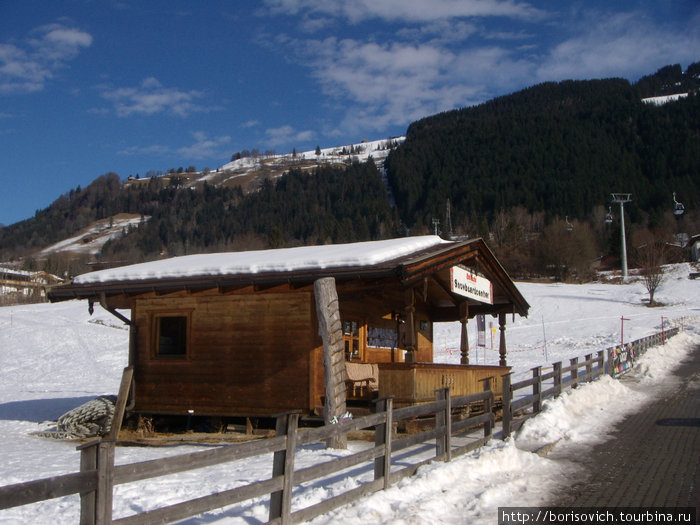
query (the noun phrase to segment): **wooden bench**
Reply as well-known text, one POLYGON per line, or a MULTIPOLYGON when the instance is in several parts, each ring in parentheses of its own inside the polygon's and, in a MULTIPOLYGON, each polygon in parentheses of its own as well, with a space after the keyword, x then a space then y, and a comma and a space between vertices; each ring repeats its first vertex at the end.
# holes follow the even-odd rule
POLYGON ((378 381, 379 377, 379 369, 377 363, 358 363, 346 361, 346 376, 347 394, 348 398, 365 399, 372 397, 374 393, 378 391, 379 387, 378 381))

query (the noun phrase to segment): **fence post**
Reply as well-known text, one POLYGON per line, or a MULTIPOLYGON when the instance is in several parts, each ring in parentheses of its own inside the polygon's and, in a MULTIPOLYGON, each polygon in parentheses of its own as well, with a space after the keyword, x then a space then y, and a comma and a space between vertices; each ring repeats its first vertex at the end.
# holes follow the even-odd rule
MULTIPOLYGON (((97 493, 97 486, 94 491, 80 493, 80 525, 95 525, 95 520, 96 499, 97 493)), ((97 446, 100 440, 96 440, 77 447, 80 452, 80 472, 93 471, 97 470, 97 446)))
POLYGON ((489 415, 489 419, 484 424, 484 438, 490 438, 492 434, 493 430, 493 424, 495 419, 493 413, 493 393, 491 387, 491 377, 482 380, 483 382, 483 388, 484 392, 488 392, 489 396, 484 399, 484 413, 489 415))
POLYGON ((443 410, 436 412, 436 430, 441 429, 441 433, 436 438, 436 457, 445 455, 447 461, 451 461, 451 406, 450 387, 435 390, 436 400, 445 402, 443 410))
POLYGON ((88 471, 97 471, 97 479, 94 491, 80 494, 81 507, 80 520, 80 525, 108 525, 112 523, 112 510, 114 474, 115 439, 100 439, 82 445, 76 448, 81 452, 80 467, 81 472, 88 471))
POLYGON ((553 364, 553 379, 554 397, 561 395, 562 373, 562 365, 561 361, 553 364))
POLYGON ((586 382, 590 382, 592 378, 592 354, 588 354, 585 356, 586 382))
POLYGON ((604 371, 604 352, 605 351, 601 350, 597 352, 597 376, 603 375, 604 371))
POLYGON ((606 367, 607 373, 613 378, 615 377, 614 362, 615 348, 608 348, 607 351, 607 363, 606 367))
POLYGON ((502 439, 506 439, 510 434, 510 429, 512 418, 511 403, 512 399, 511 382, 511 377, 510 373, 501 376, 502 380, 502 439))
POLYGON ((578 385, 578 357, 570 359, 570 372, 571 384, 571 388, 576 388, 578 385))
POLYGON ((276 435, 286 435, 286 446, 285 450, 275 452, 273 458, 273 470, 272 477, 283 476, 283 487, 281 491, 271 493, 270 499, 269 522, 276 518, 280 518, 282 524, 290 523, 291 505, 293 482, 294 459, 296 444, 296 433, 298 425, 299 413, 290 413, 277 416, 276 427, 276 435))
POLYGON ((542 388, 541 373, 541 367, 537 366, 539 367, 532 368, 533 383, 532 388, 532 392, 534 400, 533 405, 533 413, 539 413, 541 410, 541 392, 542 388))
POLYGON ((385 412, 385 422, 375 426, 375 447, 384 446, 384 455, 375 458, 374 471, 374 479, 377 480, 383 477, 383 489, 388 488, 390 483, 391 455, 392 432, 393 418, 393 397, 387 397, 376 400, 376 412, 385 412))

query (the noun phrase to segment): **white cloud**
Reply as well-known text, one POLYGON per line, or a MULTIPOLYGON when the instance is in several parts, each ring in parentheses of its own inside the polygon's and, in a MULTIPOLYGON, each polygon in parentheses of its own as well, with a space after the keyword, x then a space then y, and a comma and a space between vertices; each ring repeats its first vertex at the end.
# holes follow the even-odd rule
POLYGON ((697 29, 686 32, 656 24, 654 20, 638 12, 612 14, 606 13, 588 13, 582 20, 575 35, 552 48, 539 67, 537 73, 538 79, 545 80, 576 79, 610 77, 634 78, 644 74, 652 74, 655 68, 674 63, 689 63, 697 60, 700 47, 700 34, 697 29))
POLYGON ((76 58, 82 49, 91 46, 93 37, 85 32, 59 23, 35 28, 24 42, 0 44, 0 94, 28 93, 43 90, 48 80, 54 77, 55 73, 62 68, 70 61, 76 58))
POLYGON ((329 135, 383 130, 390 126, 401 126, 426 116, 459 107, 469 106, 547 80, 620 76, 632 79, 666 64, 695 61, 700 48, 699 23, 688 22, 688 30, 679 32, 660 25, 652 15, 614 12, 615 6, 607 6, 605 11, 585 6, 552 6, 559 11, 547 12, 519 0, 359 0, 355 2, 298 0, 267 0, 268 13, 285 15, 305 30, 317 29, 319 37, 311 39, 282 34, 268 41, 306 69, 328 98, 324 103, 345 113, 340 124, 327 131, 329 135), (346 33, 348 23, 357 24, 351 39, 337 36, 346 33))
POLYGON ((280 127, 267 129, 265 132, 267 138, 266 142, 270 146, 287 145, 309 141, 314 137, 314 133, 310 130, 298 131, 288 124, 280 127))
POLYGON ((167 113, 182 117, 188 116, 193 113, 210 111, 217 108, 199 105, 196 101, 204 96, 203 92, 195 90, 184 91, 176 88, 166 88, 156 79, 151 77, 143 80, 138 87, 118 88, 102 87, 102 97, 113 103, 116 114, 121 117, 125 117, 133 115, 152 115, 160 113, 167 113))
POLYGON ((192 133, 193 143, 189 145, 176 148, 161 144, 155 144, 144 146, 132 146, 118 152, 119 155, 135 156, 133 155, 164 157, 171 157, 176 154, 185 159, 193 160, 219 158, 229 155, 229 145, 231 142, 231 136, 221 136, 209 137, 205 131, 197 131, 192 133))
POLYGON ((384 44, 329 38, 324 40, 297 42, 302 62, 308 66, 326 94, 340 101, 346 100, 346 115, 341 126, 352 132, 383 129, 387 126, 402 125, 434 113, 479 102, 484 99, 487 87, 505 82, 514 76, 523 75, 528 65, 518 63, 507 50, 493 47, 452 50, 434 42, 411 44, 396 42, 384 44))
MULTIPOLYGON (((389 37, 385 32, 371 33, 361 39, 331 37, 312 39, 293 38, 287 34, 278 35, 274 42, 280 49, 294 50, 296 62, 308 67, 325 94, 337 102, 337 107, 344 107, 345 116, 340 126, 347 132, 359 132, 384 129, 388 126, 400 126, 434 113, 481 102, 493 95, 494 90, 514 80, 522 82, 524 75, 533 75, 535 65, 516 57, 516 50, 492 46, 495 39, 526 44, 533 36, 519 28, 513 29, 513 19, 518 23, 538 21, 549 15, 527 3, 508 0, 362 0, 355 2, 336 0, 317 2, 309 0, 268 0, 266 4, 271 13, 294 17, 303 29, 309 29, 309 21, 334 21, 341 24, 377 20, 395 24, 389 37), (476 18, 498 17, 508 24, 506 30, 483 26, 476 18), (481 45, 474 42, 481 37, 481 45)), ((328 133, 342 133, 336 129, 328 133)))
POLYGON ((202 131, 192 133, 195 143, 178 149, 177 153, 184 157, 191 159, 207 159, 226 157, 228 150, 227 146, 231 143, 231 136, 226 136, 210 137, 202 131))
POLYGON ((387 21, 414 22, 422 23, 440 20, 467 17, 485 17, 496 16, 530 20, 542 18, 543 12, 528 3, 508 0, 357 0, 350 2, 343 0, 325 0, 321 2, 314 0, 267 0, 266 4, 273 12, 294 15, 302 14, 307 18, 320 16, 342 18, 354 23, 372 19, 381 19, 387 21))
POLYGON ((152 156, 164 156, 172 154, 172 149, 168 146, 161 144, 154 144, 146 146, 131 146, 116 153, 120 155, 133 156, 137 155, 152 156))

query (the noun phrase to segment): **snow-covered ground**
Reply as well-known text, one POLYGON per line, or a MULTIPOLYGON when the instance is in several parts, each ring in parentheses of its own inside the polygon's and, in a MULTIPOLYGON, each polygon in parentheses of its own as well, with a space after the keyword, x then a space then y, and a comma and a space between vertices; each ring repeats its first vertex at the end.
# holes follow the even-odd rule
POLYGON ((74 236, 44 248, 39 254, 43 256, 59 252, 69 252, 93 254, 97 254, 108 241, 114 239, 121 237, 127 231, 130 226, 137 227, 141 221, 150 219, 150 217, 143 217, 133 214, 121 213, 109 218, 96 221, 88 228, 83 230, 74 236))
POLYGON ((246 157, 232 161, 220 167, 218 171, 249 169, 255 169, 260 163, 262 159, 272 160, 277 162, 299 160, 321 161, 325 163, 337 163, 342 164, 349 158, 362 162, 367 161, 370 156, 376 161, 385 159, 393 146, 400 144, 405 141, 405 136, 369 141, 364 141, 358 144, 346 145, 320 149, 320 154, 315 150, 295 153, 297 155, 287 154, 275 155, 260 157, 246 157))
MULTIPOLYGON (((625 342, 660 331, 662 315, 670 326, 682 322, 686 331, 663 346, 649 350, 634 370, 638 383, 605 378, 545 403, 543 413, 527 422, 515 439, 493 441, 486 447, 445 464, 437 462, 421 468, 417 474, 382 492, 316 519, 312 523, 450 523, 495 524, 497 507, 544 504, 552 491, 570 477, 570 464, 562 459, 605 439, 604 431, 627 411, 637 410, 670 384, 672 370, 700 341, 700 282, 688 280, 689 264, 671 266, 655 298, 666 306, 649 309, 641 302, 648 294, 638 281, 623 285, 595 283, 582 285, 521 283, 517 285, 531 305, 530 317, 507 324, 508 358, 517 375, 527 376, 530 368, 595 352, 620 342, 621 317, 628 319, 624 324, 625 342), (529 451, 556 442, 555 450, 544 458, 529 451), (595 404, 601 408, 595 412, 579 410, 595 404), (616 400, 614 413, 608 402, 613 396, 616 400)), ((29 433, 50 427, 47 421, 100 394, 115 394, 127 359, 128 332, 118 320, 100 309, 90 318, 85 301, 0 308, 0 458, 0 485, 77 471, 80 459, 73 443, 33 437, 29 433)), ((266 457, 120 486, 115 488, 114 517, 124 516, 269 477, 272 458, 266 457)), ((77 495, 0 512, 0 523, 77 523, 79 505, 77 495)), ((186 523, 250 524, 267 521, 267 500, 263 498, 231 508, 211 512, 186 523)), ((312 483, 296 490, 295 510, 347 490, 372 477, 371 468, 350 477, 325 483, 312 483)), ((155 448, 118 447, 116 462, 122 464, 203 449, 212 445, 155 448)), ((435 341, 437 361, 459 362, 459 324, 436 326, 435 341)), ((327 451, 321 445, 307 446, 298 453, 297 469, 368 446, 363 442, 351 442, 349 452, 327 451)), ((494 363, 499 359, 497 349, 489 349, 491 333, 487 333, 487 348, 472 349, 471 362, 494 363)), ((476 343, 476 327, 470 322, 470 343, 476 343)))

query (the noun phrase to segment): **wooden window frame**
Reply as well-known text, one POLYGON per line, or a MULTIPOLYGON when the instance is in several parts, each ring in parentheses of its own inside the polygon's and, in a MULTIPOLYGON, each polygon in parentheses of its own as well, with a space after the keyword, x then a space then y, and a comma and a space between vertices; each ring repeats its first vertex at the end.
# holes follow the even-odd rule
POLYGON ((188 360, 191 356, 192 310, 175 310, 173 311, 160 311, 151 313, 151 349, 150 354, 152 359, 161 360, 188 360), (185 352, 181 354, 159 354, 160 343, 161 319, 165 318, 185 318, 185 339, 184 344, 185 348, 185 352))
POLYGON ((346 361, 357 362, 363 362, 365 358, 366 336, 366 327, 365 322, 357 318, 342 319, 343 339, 343 343, 345 359, 346 361), (357 324, 357 336, 347 335, 345 328, 345 323, 353 323, 357 324), (353 341, 357 341, 358 349, 358 356, 352 359, 352 345, 353 341), (345 351, 345 347, 348 342, 350 346, 351 359, 348 359, 348 355, 345 351))

